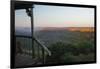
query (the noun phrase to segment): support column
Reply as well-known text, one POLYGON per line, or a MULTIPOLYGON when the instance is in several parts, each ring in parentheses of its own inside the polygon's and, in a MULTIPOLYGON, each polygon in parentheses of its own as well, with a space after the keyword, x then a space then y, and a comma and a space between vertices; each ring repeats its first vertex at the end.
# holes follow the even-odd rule
POLYGON ((34 20, 33 15, 33 8, 34 8, 32 4, 32 7, 28 8, 26 8, 26 12, 29 17, 30 17, 31 21, 31 30, 32 42, 32 55, 33 59, 35 56, 34 43, 34 36, 33 31, 34 27, 33 26, 33 20, 34 22, 33 18, 34 20))
POLYGON ((34 39, 33 28, 34 30, 33 25, 33 6, 31 9, 31 30, 32 42, 32 55, 33 59, 35 56, 34 43, 34 39))

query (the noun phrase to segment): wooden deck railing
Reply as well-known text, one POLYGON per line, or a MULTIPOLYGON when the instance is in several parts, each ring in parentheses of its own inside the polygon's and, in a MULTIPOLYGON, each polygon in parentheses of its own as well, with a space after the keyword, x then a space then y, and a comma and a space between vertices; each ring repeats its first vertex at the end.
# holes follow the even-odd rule
MULTIPOLYGON (((46 57, 48 55, 51 56, 51 51, 44 44, 42 44, 42 42, 39 41, 37 38, 35 38, 34 37, 32 38, 31 36, 16 35, 15 37, 16 37, 16 41, 18 41, 21 42, 23 48, 23 54, 26 54, 32 56, 32 57, 35 56, 37 59, 38 60, 44 64, 45 64, 45 61, 46 61, 46 57), (32 39, 34 41, 33 43, 35 44, 32 44, 32 39), (34 47, 34 50, 33 50, 32 46, 34 47), (35 54, 33 54, 33 51, 35 54), (34 45, 34 46, 33 46, 34 45)), ((34 58, 33 59, 34 59, 34 58)))

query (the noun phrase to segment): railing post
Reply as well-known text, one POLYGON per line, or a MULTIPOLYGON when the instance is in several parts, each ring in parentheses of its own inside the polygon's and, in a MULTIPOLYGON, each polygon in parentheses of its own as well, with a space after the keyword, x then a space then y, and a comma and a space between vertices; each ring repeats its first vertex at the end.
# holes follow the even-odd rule
POLYGON ((45 64, 45 52, 43 48, 42 47, 42 52, 43 64, 45 64))
POLYGON ((39 61, 40 59, 40 50, 39 52, 40 48, 37 44, 37 54, 39 61))

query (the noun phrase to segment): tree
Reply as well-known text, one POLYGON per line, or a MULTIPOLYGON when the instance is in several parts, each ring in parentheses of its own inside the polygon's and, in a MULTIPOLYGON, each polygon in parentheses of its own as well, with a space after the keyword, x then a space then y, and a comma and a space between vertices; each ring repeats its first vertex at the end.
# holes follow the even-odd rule
POLYGON ((49 50, 51 51, 52 55, 51 57, 47 57, 47 63, 54 63, 54 64, 58 63, 62 63, 63 61, 62 56, 63 58, 65 53, 69 53, 70 51, 70 53, 74 51, 74 46, 73 48, 72 44, 67 44, 62 42, 58 42, 56 43, 55 43, 49 46, 49 50))

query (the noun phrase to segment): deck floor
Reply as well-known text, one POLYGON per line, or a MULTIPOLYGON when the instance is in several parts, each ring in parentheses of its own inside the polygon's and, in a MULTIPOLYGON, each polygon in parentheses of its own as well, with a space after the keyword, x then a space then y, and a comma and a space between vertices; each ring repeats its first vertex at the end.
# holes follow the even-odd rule
POLYGON ((17 54, 15 58, 15 67, 21 67, 31 65, 35 65, 36 63, 36 58, 32 59, 32 57, 28 55, 21 54, 17 54))

